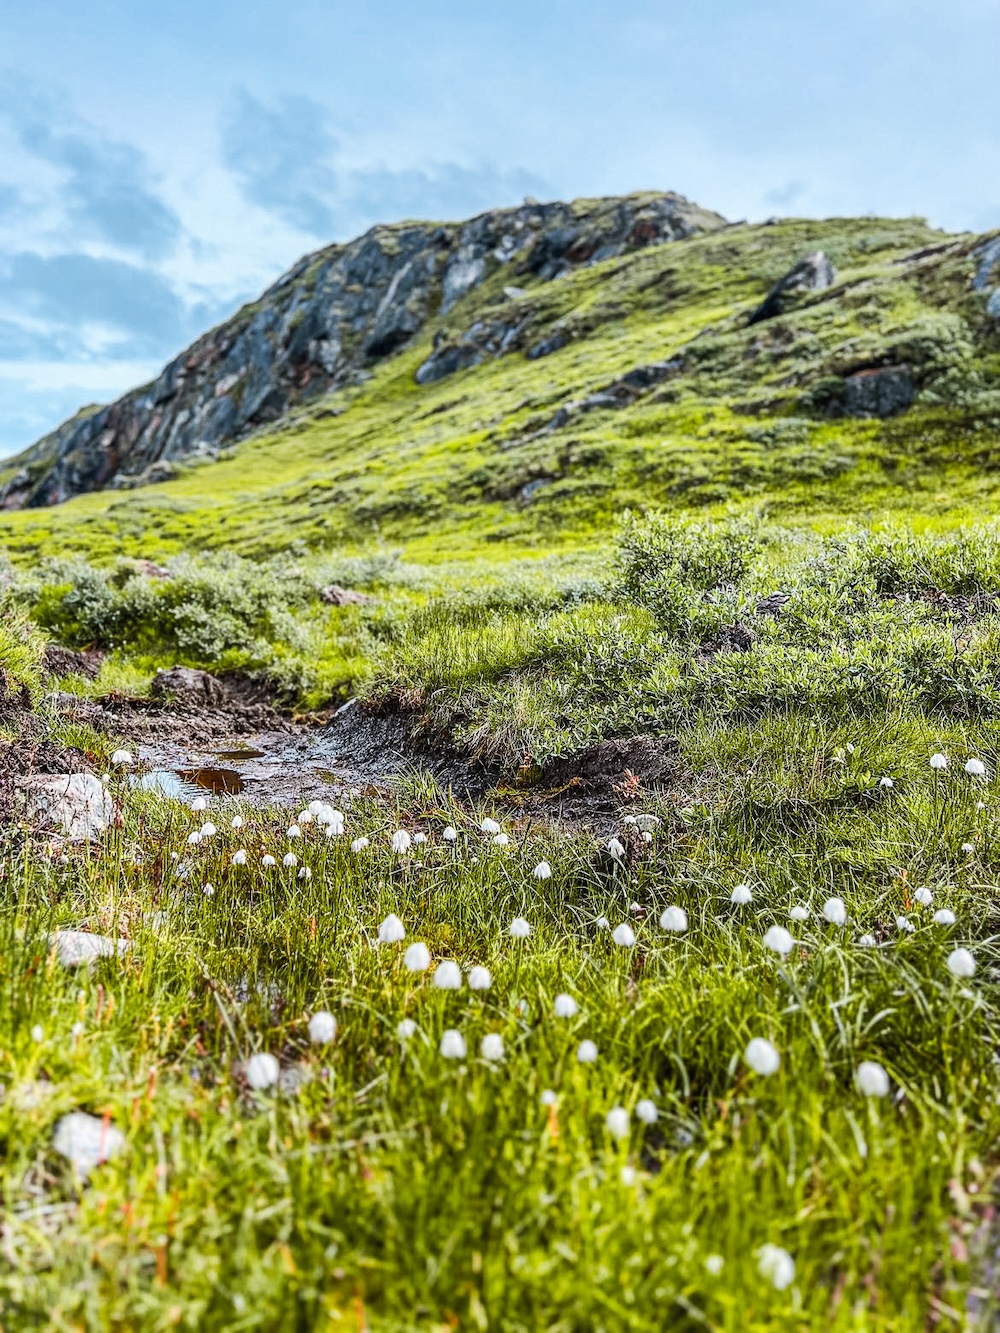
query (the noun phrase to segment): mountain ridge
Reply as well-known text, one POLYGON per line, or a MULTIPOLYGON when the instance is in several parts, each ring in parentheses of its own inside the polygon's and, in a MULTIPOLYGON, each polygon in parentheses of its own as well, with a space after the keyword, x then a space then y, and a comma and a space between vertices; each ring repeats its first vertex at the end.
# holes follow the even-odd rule
MULTIPOLYGON (((41 508, 96 489, 130 487, 169 478, 178 462, 216 457, 219 448, 279 419, 291 407, 314 396, 364 381, 373 366, 408 343, 434 315, 446 313, 497 269, 507 267, 522 280, 539 283, 628 251, 665 243, 725 226, 725 219, 673 192, 642 192, 620 197, 539 204, 531 199, 514 208, 492 210, 460 223, 410 222, 377 225, 351 242, 333 244, 304 256, 263 293, 170 360, 156 379, 101 407, 86 408, 10 460, 0 475, 0 508, 41 508)), ((443 374, 475 363, 475 353, 457 354, 443 374)), ((440 364, 425 376, 439 378, 440 364)))

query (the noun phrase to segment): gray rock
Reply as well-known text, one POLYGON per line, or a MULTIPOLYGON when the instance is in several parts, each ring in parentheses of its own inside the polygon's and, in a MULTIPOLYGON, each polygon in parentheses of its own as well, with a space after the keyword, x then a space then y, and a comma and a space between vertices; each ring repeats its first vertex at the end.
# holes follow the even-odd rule
POLYGON ((54 949, 58 960, 64 967, 71 968, 82 966, 90 967, 101 958, 122 956, 130 947, 130 941, 122 939, 116 939, 85 931, 59 929, 50 936, 50 944, 54 949))
POLYGON ((42 830, 59 834, 72 841, 85 841, 102 835, 113 817, 114 807, 112 799, 96 776, 87 772, 51 775, 33 775, 17 779, 15 788, 18 807, 25 818, 42 830))
POLYGON ((100 1165, 118 1155, 124 1150, 126 1141, 123 1133, 110 1123, 84 1112, 74 1111, 65 1115, 58 1121, 53 1138, 53 1146, 56 1152, 68 1159, 79 1175, 84 1179, 100 1165))
POLYGON ((979 291, 988 289, 991 285, 994 267, 1000 262, 1000 235, 974 250, 973 255, 977 260, 977 269, 972 282, 973 289, 979 291))
MULTIPOLYGON (((403 223, 377 227, 346 245, 332 245, 302 259, 258 299, 173 359, 153 382, 104 407, 85 410, 12 460, 11 477, 0 489, 0 509, 50 505, 77 494, 110 486, 124 488, 170 477, 172 465, 185 459, 213 460, 225 444, 278 419, 285 411, 318 394, 357 384, 370 375, 372 364, 397 351, 419 333, 436 311, 449 311, 493 273, 508 267, 514 277, 543 280, 640 246, 665 243, 724 225, 724 220, 674 193, 647 193, 622 198, 541 204, 530 200, 516 208, 495 210, 460 224, 403 223)), ((518 329, 497 325, 497 335, 484 333, 470 348, 437 350, 416 372, 422 385, 477 363, 477 358, 517 345, 518 329)))
POLYGON ((891 366, 889 367, 862 370, 845 378, 844 411, 849 416, 882 418, 891 416, 906 409, 912 402, 917 389, 909 366, 891 366))
POLYGON ((216 677, 205 671, 184 667, 175 667, 156 673, 151 688, 151 696, 158 701, 178 703, 187 706, 219 706, 225 702, 225 688, 216 677))
POLYGON ((1000 287, 991 292, 986 305, 986 313, 992 318, 1000 321, 1000 287))
POLYGON ((823 251, 815 251, 806 255, 774 284, 764 301, 751 315, 748 321, 749 325, 780 315, 786 307, 789 298, 797 294, 823 290, 832 286, 836 278, 835 268, 823 251))

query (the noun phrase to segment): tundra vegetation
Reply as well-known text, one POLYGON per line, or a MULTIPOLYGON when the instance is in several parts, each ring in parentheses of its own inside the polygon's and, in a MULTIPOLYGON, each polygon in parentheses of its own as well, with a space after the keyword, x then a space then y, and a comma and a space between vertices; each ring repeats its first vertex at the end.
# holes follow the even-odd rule
POLYGON ((490 276, 361 382, 300 405, 273 428, 160 485, 102 492, 3 516, 0 722, 12 757, 30 747, 74 747, 106 782, 115 810, 102 837, 78 844, 41 836, 10 794, 0 877, 1 1325, 65 1328, 902 1329, 990 1327, 996 1307, 1000 1107, 997 792, 1000 734, 1000 534, 997 529, 1000 337, 981 236, 944 236, 917 220, 861 219, 731 226, 504 291, 504 272, 490 276), (416 746, 479 761, 486 780, 473 800, 421 774, 288 811, 217 795, 195 807, 137 786, 128 729, 106 736, 65 721, 42 662, 45 641, 105 652, 97 677, 64 676, 62 695, 143 695, 158 669, 176 664, 259 676, 293 712, 320 714, 351 697, 371 713, 404 717, 416 746), (505 318, 514 304, 538 336, 528 346, 420 383, 429 358, 505 318), (603 818, 559 823, 544 809, 621 742, 657 764, 618 765, 603 818), (749 322, 780 277, 817 249, 833 264, 833 281, 749 322), (75 964, 73 930, 105 939, 100 956, 75 964), (368 595, 339 606, 331 587, 368 595))

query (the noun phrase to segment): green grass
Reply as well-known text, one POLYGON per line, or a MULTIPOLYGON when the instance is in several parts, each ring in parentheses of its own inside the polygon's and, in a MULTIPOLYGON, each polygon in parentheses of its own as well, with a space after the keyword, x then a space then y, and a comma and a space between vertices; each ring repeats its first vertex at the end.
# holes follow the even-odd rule
MULTIPOLYGON (((293 705, 313 709, 356 694, 376 708, 402 710, 422 738, 495 763, 497 791, 474 811, 417 775, 385 799, 355 798, 341 839, 306 824, 294 868, 281 867, 289 815, 213 804, 214 838, 187 843, 205 816, 113 781, 123 815, 100 843, 64 852, 16 827, 0 833, 1 1327, 192 1329, 914 1330, 989 1326, 999 1161, 996 771, 1000 762, 1000 540, 996 529, 999 341, 969 283, 977 237, 946 238, 917 221, 839 220, 736 227, 581 271, 521 296, 540 332, 560 320, 574 335, 563 351, 533 363, 515 354, 422 389, 412 379, 441 323, 340 401, 342 416, 307 414, 164 486, 89 496, 52 510, 4 514, 0 668, 39 697, 41 635, 110 651, 99 680, 76 691, 144 690, 156 667, 177 663, 266 674, 293 705), (619 864, 594 832, 541 821, 550 767, 609 739, 649 736, 671 755, 663 785, 624 784, 616 828, 626 850, 619 864), (831 379, 867 358, 911 363, 921 386, 912 409, 886 422, 830 416, 831 379), (391 911, 440 958, 491 969, 490 990, 443 992, 401 965, 405 945, 377 944, 378 923, 391 911), (55 1123, 72 1108, 103 1116, 126 1136, 125 1150, 82 1182, 52 1148, 55 1123), (777 276, 816 246, 838 265, 838 284, 767 325, 744 321, 777 276), (543 434, 554 413, 635 367, 684 351, 683 370, 627 409, 579 413, 543 434), (59 924, 124 935, 133 945, 122 960, 69 974, 54 960, 48 934, 59 924), (243 1065, 265 1050, 306 1078, 298 1092, 250 1093, 243 1065), (794 1282, 780 1291, 757 1268, 763 1244, 781 1245, 795 1260, 794 1282), (776 1075, 754 1075, 744 1056, 750 1038, 767 1037, 782 1055, 776 1075), (855 1070, 872 1059, 889 1072, 889 1097, 863 1097, 855 1070), (324 1007, 338 1019, 332 1047, 310 1045, 307 1018, 324 1007), (788 925, 798 943, 784 961, 762 944, 769 925, 788 925), (373 600, 340 609, 322 598, 330 583, 365 591, 373 600), (960 945, 975 953, 976 975, 956 980, 945 960, 960 945), (669 903, 686 908, 688 931, 670 936, 657 922, 669 903), (389 849, 395 827, 428 835, 403 858, 389 849), (617 947, 601 920, 633 923, 636 947, 617 947), (439 1055, 445 1028, 465 1035, 464 1061, 439 1055), (605 1128, 615 1105, 633 1113, 624 1141, 605 1128), (646 811, 661 820, 648 843, 626 818, 646 811), (843 930, 820 915, 831 894, 847 903, 843 930), (478 826, 493 813, 512 837, 500 848, 478 826), (503 1061, 479 1058, 487 1032, 503 1034, 503 1061), (726 646, 734 625, 753 632, 749 652, 726 646), (170 578, 150 578, 133 558, 165 561, 170 578), (558 993, 578 1000, 576 1018, 554 1018, 558 993), (657 1103, 655 1126, 633 1114, 642 1098, 657 1103), (596 1064, 576 1062, 582 1039, 597 1043, 596 1064), (964 773, 967 757, 986 762, 988 782, 964 773), (949 241, 950 250, 901 263, 917 249, 949 241), (533 924, 525 941, 508 934, 517 914, 533 924), (775 616, 759 609, 777 591, 789 595, 775 616), (738 883, 752 885, 751 904, 730 903, 738 883)), ((503 309, 499 275, 449 313, 449 337, 503 309)), ((81 743, 101 772, 117 742, 53 726, 64 743, 81 743)))

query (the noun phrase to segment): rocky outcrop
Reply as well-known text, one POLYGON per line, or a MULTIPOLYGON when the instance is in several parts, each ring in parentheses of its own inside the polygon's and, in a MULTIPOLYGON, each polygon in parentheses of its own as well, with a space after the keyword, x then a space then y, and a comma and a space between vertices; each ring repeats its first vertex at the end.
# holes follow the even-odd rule
POLYGON ((844 382, 844 411, 848 416, 882 418, 894 415, 908 408, 915 397, 916 387, 911 367, 904 365, 891 366, 861 370, 847 377, 844 382))
MULTIPOLYGON (((668 242, 723 225, 723 219, 672 193, 645 193, 622 198, 543 204, 528 202, 517 208, 493 211, 461 224, 406 223, 377 227, 347 245, 330 246, 301 260, 258 300, 209 333, 168 364, 156 380, 109 405, 85 410, 14 460, 0 494, 0 507, 47 506, 101 487, 124 487, 169 478, 176 461, 215 457, 220 447, 280 417, 292 404, 364 378, 373 364, 399 350, 438 313, 445 313, 498 269, 508 269, 516 283, 530 285, 638 247, 668 242)), ((422 384, 474 363, 492 348, 480 329, 468 343, 440 349, 416 374, 422 384)), ((554 347, 536 346, 531 354, 541 356, 554 347)))
POLYGON ((753 311, 748 320, 749 325, 778 316, 783 313, 791 298, 799 294, 824 290, 832 286, 836 278, 835 268, 823 251, 815 251, 806 255, 774 284, 764 301, 753 311))

